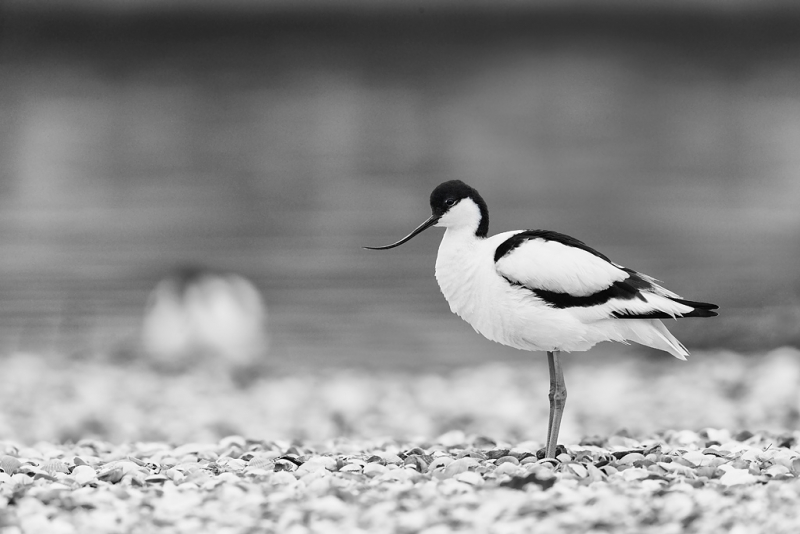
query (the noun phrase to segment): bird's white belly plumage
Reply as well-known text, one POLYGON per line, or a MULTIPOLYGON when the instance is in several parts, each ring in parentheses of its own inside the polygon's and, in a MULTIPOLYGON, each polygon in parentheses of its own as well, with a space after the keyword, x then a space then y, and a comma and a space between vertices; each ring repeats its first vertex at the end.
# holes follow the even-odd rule
POLYGON ((623 336, 609 332, 598 323, 586 323, 569 310, 550 307, 531 292, 521 287, 512 285, 496 271, 494 259, 494 252, 498 245, 516 232, 508 232, 484 239, 477 239, 467 231, 459 231, 448 228, 440 245, 436 263, 436 279, 452 311, 464 319, 478 332, 490 340, 519 349, 547 351, 557 350, 568 351, 585 351, 602 340, 623 340, 623 336))

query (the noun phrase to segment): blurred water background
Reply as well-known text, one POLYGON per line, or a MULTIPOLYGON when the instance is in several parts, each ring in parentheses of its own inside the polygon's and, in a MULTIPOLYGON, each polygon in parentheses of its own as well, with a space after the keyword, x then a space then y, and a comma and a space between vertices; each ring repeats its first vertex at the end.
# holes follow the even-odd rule
MULTIPOLYGON (((779 2, 694 3, 616 2, 601 7, 579 3, 451 3, 273 2, 24 2, 0 1, 0 351, 96 356, 134 352, 147 294, 172 267, 189 262, 238 272, 255 281, 270 308, 271 360, 287 367, 352 365, 428 369, 493 360, 522 361, 532 356, 485 341, 449 312, 432 273, 441 230, 432 230, 393 252, 364 251, 362 245, 383 245, 403 236, 429 215, 428 194, 439 182, 457 177, 476 187, 490 204, 491 233, 520 228, 551 228, 582 239, 620 263, 657 277, 682 296, 720 304, 720 318, 672 323, 669 328, 691 348, 724 348, 747 352, 800 344, 800 10, 779 2)), ((645 352, 641 348, 603 345, 588 354, 645 352)))

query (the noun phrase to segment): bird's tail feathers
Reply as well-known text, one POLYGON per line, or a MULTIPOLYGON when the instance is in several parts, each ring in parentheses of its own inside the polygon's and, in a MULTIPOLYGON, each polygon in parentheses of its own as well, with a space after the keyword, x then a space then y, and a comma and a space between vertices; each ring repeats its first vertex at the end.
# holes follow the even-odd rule
POLYGON ((673 335, 669 331, 660 320, 656 319, 650 320, 637 320, 624 323, 628 331, 626 337, 632 341, 654 348, 668 352, 679 359, 684 360, 689 356, 689 352, 681 342, 673 335))

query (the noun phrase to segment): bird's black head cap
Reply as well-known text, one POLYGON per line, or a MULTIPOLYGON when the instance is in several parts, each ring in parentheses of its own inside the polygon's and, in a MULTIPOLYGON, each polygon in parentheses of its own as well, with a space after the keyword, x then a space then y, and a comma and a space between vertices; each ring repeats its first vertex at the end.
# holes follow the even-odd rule
POLYGON ((431 194, 430 199, 430 203, 433 215, 440 217, 444 215, 450 209, 464 199, 469 198, 473 200, 479 208, 481 216, 479 225, 476 231, 476 236, 481 237, 486 237, 488 233, 489 218, 487 204, 476 190, 460 180, 451 180, 442 183, 435 188, 431 194))

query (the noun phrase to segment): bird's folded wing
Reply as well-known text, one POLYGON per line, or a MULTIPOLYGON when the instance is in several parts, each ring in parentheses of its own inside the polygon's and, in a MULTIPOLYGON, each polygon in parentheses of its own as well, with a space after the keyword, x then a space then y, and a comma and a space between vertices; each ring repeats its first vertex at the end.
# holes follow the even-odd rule
POLYGON ((553 232, 548 234, 570 239, 581 246, 575 246, 564 240, 549 239, 537 236, 536 231, 528 231, 514 235, 498 247, 498 252, 504 252, 495 260, 495 267, 498 273, 512 283, 524 286, 530 289, 569 295, 573 297, 587 297, 609 288, 616 282, 620 282, 629 278, 630 274, 581 242, 553 232))

